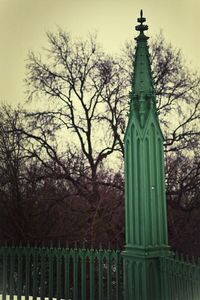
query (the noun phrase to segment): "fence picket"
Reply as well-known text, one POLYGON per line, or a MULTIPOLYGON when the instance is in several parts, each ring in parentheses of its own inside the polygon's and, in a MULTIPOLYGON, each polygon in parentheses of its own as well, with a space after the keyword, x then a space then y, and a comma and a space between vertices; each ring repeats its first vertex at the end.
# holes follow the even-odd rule
POLYGON ((37 296, 37 275, 38 277, 37 267, 38 251, 36 250, 39 250, 35 247, 32 252, 33 260, 33 300, 36 300, 37 296))
POLYGON ((95 260, 94 253, 94 249, 90 249, 92 250, 88 251, 89 260, 90 268, 90 300, 95 300, 95 285, 94 270, 95 260))
POLYGON ((97 253, 98 261, 98 280, 99 296, 99 300, 103 300, 103 272, 102 268, 103 262, 103 251, 100 247, 100 249, 97 253))
POLYGON ((40 282, 39 288, 40 290, 40 296, 41 300, 44 300, 45 296, 45 257, 44 248, 41 248, 40 251, 40 262, 41 266, 40 273, 41 271, 40 282))
POLYGON ((13 246, 10 250, 10 300, 13 300, 14 296, 13 298, 14 294, 14 277, 15 271, 14 273, 15 267, 14 263, 15 253, 15 249, 13 246))
POLYGON ((6 247, 4 248, 3 249, 3 279, 2 294, 2 300, 6 300, 6 293, 7 277, 7 247, 6 247))
POLYGON ((81 249, 79 254, 81 259, 81 300, 86 300, 86 249, 81 249))
POLYGON ((111 270, 112 265, 111 264, 111 252, 112 251, 108 250, 105 255, 106 259, 106 266, 107 270, 106 268, 107 278, 107 299, 110 300, 112 299, 112 285, 111 270))
POLYGON ((78 251, 76 247, 73 252, 73 256, 72 254, 73 260, 73 300, 78 300, 78 251))
POLYGON ((48 278, 49 282, 48 287, 48 294, 49 300, 52 300, 53 296, 53 258, 54 256, 52 247, 51 247, 48 252, 48 273, 49 277, 48 278))
POLYGON ((65 252, 64 258, 65 268, 65 279, 64 283, 65 281, 64 288, 65 286, 64 295, 65 299, 69 299, 69 262, 70 264, 69 255, 69 249, 67 248, 65 252))
POLYGON ((17 292, 18 292, 17 296, 17 300, 21 300, 22 292, 22 264, 23 252, 21 246, 18 250, 17 256, 18 258, 18 278, 17 276, 18 282, 18 288, 17 292))
POLYGON ((56 256, 56 262, 57 270, 57 274, 56 275, 57 279, 56 290, 57 288, 56 297, 58 299, 60 299, 61 287, 61 256, 60 249, 58 249, 56 256))
POLYGON ((120 256, 120 251, 117 250, 115 254, 115 258, 116 272, 116 278, 115 276, 116 282, 116 300, 120 300, 120 258, 119 254, 120 256))
POLYGON ((28 247, 26 250, 25 248, 25 265, 26 271, 25 288, 26 286, 25 291, 25 300, 29 300, 30 290, 29 292, 30 284, 30 252, 28 247))

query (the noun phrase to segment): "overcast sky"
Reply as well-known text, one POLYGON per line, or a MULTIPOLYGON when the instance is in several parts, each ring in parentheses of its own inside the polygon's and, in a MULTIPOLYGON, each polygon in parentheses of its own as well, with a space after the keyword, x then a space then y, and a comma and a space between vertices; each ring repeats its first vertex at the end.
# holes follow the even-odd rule
POLYGON ((40 53, 42 47, 45 47, 46 43, 45 31, 55 31, 58 26, 78 37, 84 37, 90 32, 98 32, 99 42, 103 44, 104 49, 114 53, 118 51, 126 40, 133 39, 136 34, 134 29, 141 7, 147 20, 147 24, 149 25, 148 36, 152 36, 158 33, 162 29, 167 41, 169 41, 177 48, 181 48, 184 55, 192 67, 200 69, 200 0, 89 0, 0 0, 0 102, 15 103, 25 101, 24 91, 25 63, 29 49, 40 53))

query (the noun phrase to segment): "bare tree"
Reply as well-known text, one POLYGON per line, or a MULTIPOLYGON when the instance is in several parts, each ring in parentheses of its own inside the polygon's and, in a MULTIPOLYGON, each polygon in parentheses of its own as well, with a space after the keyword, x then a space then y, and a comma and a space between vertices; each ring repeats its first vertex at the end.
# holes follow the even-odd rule
MULTIPOLYGON (((85 166, 89 170, 88 174, 91 180, 92 194, 93 201, 98 198, 97 172, 105 159, 115 152, 123 149, 123 144, 121 138, 119 138, 120 132, 119 124, 122 122, 127 106, 125 101, 127 84, 125 75, 119 63, 101 51, 93 36, 86 41, 77 41, 73 42, 69 35, 60 30, 57 34, 48 33, 47 35, 50 46, 47 52, 47 63, 42 62, 41 58, 31 53, 29 57, 27 81, 30 88, 28 92, 30 100, 45 96, 49 101, 49 109, 32 113, 28 117, 37 118, 38 125, 47 129, 50 125, 54 124, 61 129, 63 136, 70 141, 72 147, 74 140, 79 147, 83 160, 85 160, 85 166)), ((51 148, 52 157, 55 161, 57 153, 51 148)), ((51 146, 48 143, 48 152, 51 146)), ((41 132, 43 137, 45 132, 41 132)))
POLYGON ((182 155, 180 156, 168 156, 166 165, 167 181, 167 188, 168 202, 173 208, 177 208, 189 211, 194 209, 200 207, 200 200, 199 202, 200 190, 199 188, 200 184, 200 162, 199 155, 193 158, 189 157, 185 157, 182 155))
POLYGON ((31 158, 25 150, 27 143, 23 136, 18 131, 14 131, 16 127, 20 128, 22 124, 21 121, 21 117, 19 111, 13 111, 10 107, 2 106, 0 114, 0 184, 1 206, 1 220, 5 225, 0 227, 3 235, 7 236, 15 234, 23 238, 25 233, 25 229, 28 225, 28 221, 29 213, 25 214, 24 207, 24 202, 25 200, 23 196, 24 190, 23 184, 25 184, 24 172, 27 159, 31 158), (8 224, 5 227, 6 219, 8 224), (10 230, 11 227, 17 230, 10 230))
MULTIPOLYGON (((45 164, 41 163, 41 159, 38 159, 40 153, 36 153, 32 143, 32 139, 28 138, 23 132, 26 127, 26 123, 23 118, 24 113, 20 108, 14 109, 8 106, 1 106, 0 115, 0 239, 23 241, 39 240, 47 237, 52 236, 52 232, 55 232, 59 226, 58 212, 61 205, 68 203, 68 198, 77 195, 77 190, 71 181, 66 181, 58 165, 54 165, 51 160, 45 164)), ((72 166, 76 172, 75 164, 77 164, 76 160, 69 155, 69 162, 66 157, 65 168, 69 167, 72 172, 72 166)), ((68 210, 70 215, 70 207, 68 210)))
POLYGON ((173 48, 171 44, 166 43, 162 34, 161 34, 152 42, 152 59, 154 78, 158 103, 157 106, 161 116, 161 123, 163 126, 165 137, 165 141, 166 151, 171 151, 176 152, 183 149, 192 150, 199 147, 200 130, 198 125, 200 117, 200 99, 199 95, 200 87, 200 78, 198 73, 194 71, 190 71, 186 64, 180 51, 173 48))

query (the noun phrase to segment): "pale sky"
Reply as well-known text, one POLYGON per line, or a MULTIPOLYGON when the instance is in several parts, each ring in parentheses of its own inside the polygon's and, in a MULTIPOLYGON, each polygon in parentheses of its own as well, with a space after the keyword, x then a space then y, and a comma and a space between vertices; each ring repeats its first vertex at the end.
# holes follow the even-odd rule
POLYGON ((149 25, 148 36, 153 36, 158 33, 162 29, 167 41, 171 42, 174 47, 182 49, 182 52, 190 64, 192 68, 200 69, 200 0, 90 0, 0 0, 0 102, 12 103, 25 102, 25 97, 24 93, 25 63, 29 49, 37 53, 41 52, 41 48, 46 46, 46 38, 45 33, 48 31, 56 31, 58 26, 67 31, 71 32, 72 36, 85 37, 89 33, 98 32, 98 40, 103 46, 105 51, 116 53, 123 45, 126 40, 132 39, 137 35, 134 29, 141 7, 149 25))

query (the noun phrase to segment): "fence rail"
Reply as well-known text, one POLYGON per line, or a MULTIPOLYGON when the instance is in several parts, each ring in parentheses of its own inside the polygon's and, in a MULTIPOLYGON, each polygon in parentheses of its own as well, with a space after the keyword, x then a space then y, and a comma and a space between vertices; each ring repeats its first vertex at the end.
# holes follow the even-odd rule
POLYGON ((43 299, 47 297, 50 299, 57 298, 55 299, 92 300, 117 300, 122 299, 123 272, 122 271, 122 258, 119 250, 89 249, 64 248, 26 247, 0 247, 0 291, 3 300, 6 300, 6 295, 10 295, 10 299, 13 300, 15 295, 17 295, 17 300, 21 299, 22 295, 27 300, 32 296, 33 300, 38 298, 43 299))

